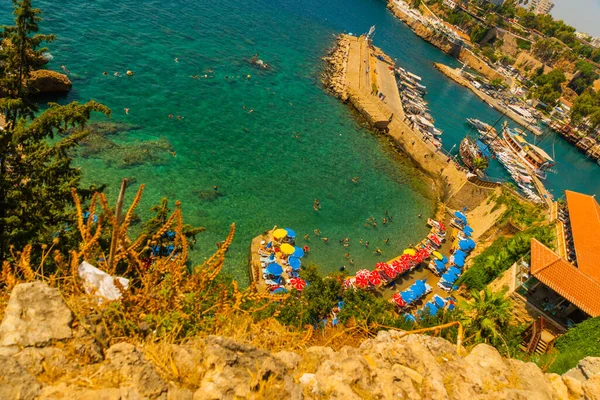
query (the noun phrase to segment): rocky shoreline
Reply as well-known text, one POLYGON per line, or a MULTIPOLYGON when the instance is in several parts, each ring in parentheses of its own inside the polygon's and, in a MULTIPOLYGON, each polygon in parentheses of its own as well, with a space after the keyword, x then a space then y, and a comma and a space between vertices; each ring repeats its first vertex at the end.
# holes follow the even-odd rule
POLYGON ((329 53, 322 59, 326 62, 326 66, 322 81, 325 87, 344 102, 348 100, 348 88, 346 82, 346 78, 350 41, 347 35, 339 35, 336 40, 336 44, 329 53))

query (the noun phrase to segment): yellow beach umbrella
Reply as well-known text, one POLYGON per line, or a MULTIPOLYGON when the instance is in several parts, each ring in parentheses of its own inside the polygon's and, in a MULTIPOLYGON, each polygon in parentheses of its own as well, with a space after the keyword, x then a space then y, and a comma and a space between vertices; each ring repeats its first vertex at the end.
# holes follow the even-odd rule
POLYGON ((439 260, 443 259, 443 255, 439 252, 438 251, 434 251, 433 250, 432 255, 435 257, 439 260))
POLYGON ((281 252, 287 255, 289 255, 293 254, 295 250, 294 246, 291 245, 287 243, 283 243, 280 248, 281 252))
POLYGON ((273 231, 273 237, 278 240, 283 238, 287 236, 287 231, 284 229, 280 228, 273 231))
POLYGON ((416 254, 416 250, 412 248, 408 248, 404 250, 403 254, 405 254, 413 256, 416 254))

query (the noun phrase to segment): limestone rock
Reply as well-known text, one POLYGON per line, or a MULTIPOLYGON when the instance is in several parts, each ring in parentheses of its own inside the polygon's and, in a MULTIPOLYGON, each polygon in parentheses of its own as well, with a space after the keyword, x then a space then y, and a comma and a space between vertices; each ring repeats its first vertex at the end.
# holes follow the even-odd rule
POLYGON ((0 399, 20 399, 22 400, 35 399, 41 390, 41 386, 32 375, 27 372, 16 360, 11 357, 0 357, 0 399))
POLYGON ((32 72, 28 84, 31 88, 39 93, 66 93, 70 91, 72 84, 68 77, 64 74, 55 71, 47 70, 37 70, 32 72))
POLYGON ((70 338, 72 334, 70 325, 73 319, 72 314, 60 295, 58 289, 51 288, 43 282, 38 281, 17 285, 13 290, 6 308, 4 317, 0 327, 0 346, 43 346, 55 340, 62 340, 70 338))

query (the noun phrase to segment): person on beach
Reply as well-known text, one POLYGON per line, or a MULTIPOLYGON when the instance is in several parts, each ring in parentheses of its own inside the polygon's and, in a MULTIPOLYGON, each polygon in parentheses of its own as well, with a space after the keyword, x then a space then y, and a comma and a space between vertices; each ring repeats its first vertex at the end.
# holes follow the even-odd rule
POLYGON ((314 233, 318 238, 320 236, 321 232, 317 229, 316 230, 315 228, 314 233))
POLYGON ((388 220, 386 220, 388 219, 384 217, 382 221, 383 224, 386 225, 388 220))
POLYGON ((386 238, 384 242, 387 244, 389 244, 389 240, 391 239, 387 238, 386 238))
POLYGON ((304 236, 304 240, 308 241, 309 239, 309 234, 305 234, 304 236))

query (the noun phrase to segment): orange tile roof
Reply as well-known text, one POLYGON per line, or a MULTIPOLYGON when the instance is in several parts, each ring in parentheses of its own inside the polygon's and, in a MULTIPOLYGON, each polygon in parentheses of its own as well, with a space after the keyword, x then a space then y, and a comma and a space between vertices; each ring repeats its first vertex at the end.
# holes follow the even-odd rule
POLYGON ((540 281, 586 313, 593 317, 600 316, 600 284, 588 276, 579 269, 561 258, 551 250, 535 239, 532 239, 531 246, 531 274, 540 281))
POLYGON ((571 191, 566 191, 566 198, 577 261, 578 268, 584 273, 600 283, 600 206, 596 200, 595 197, 571 191))

